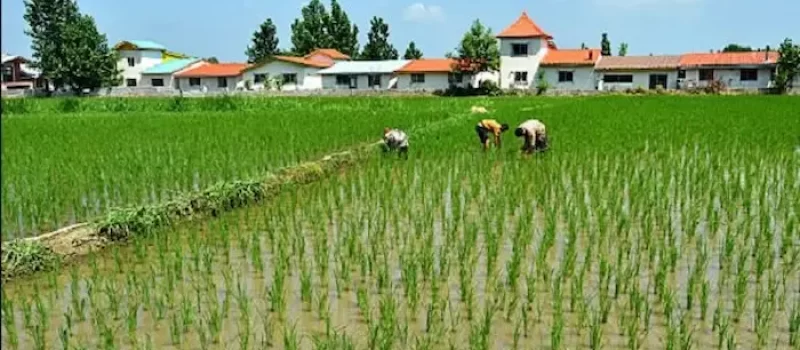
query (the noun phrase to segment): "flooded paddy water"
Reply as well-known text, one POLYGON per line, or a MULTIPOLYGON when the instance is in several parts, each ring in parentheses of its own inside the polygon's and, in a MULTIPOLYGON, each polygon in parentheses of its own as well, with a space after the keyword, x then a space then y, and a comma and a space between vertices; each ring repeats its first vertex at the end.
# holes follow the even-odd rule
POLYGON ((60 270, 3 285, 3 349, 59 348, 146 349, 467 349, 646 349, 677 348, 797 349, 800 320, 800 238, 797 221, 800 181, 796 160, 782 153, 765 160, 712 152, 697 146, 658 152, 609 156, 598 153, 550 154, 523 162, 499 155, 484 156, 470 151, 458 155, 428 154, 405 162, 390 158, 373 159, 343 174, 284 193, 262 205, 227 213, 217 218, 183 224, 136 238, 126 246, 115 246, 60 270))

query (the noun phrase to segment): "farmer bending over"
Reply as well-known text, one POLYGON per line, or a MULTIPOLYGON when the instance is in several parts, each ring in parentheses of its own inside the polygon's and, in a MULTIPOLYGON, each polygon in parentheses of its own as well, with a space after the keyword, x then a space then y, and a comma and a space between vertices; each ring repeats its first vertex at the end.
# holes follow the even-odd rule
POLYGON ((383 147, 385 152, 397 150, 400 157, 401 156, 405 156, 407 159, 408 145, 408 137, 405 132, 399 129, 384 128, 384 138, 383 136, 384 143, 383 147))
POLYGON ((538 150, 545 151, 548 147, 548 142, 545 125, 541 121, 534 119, 523 122, 515 131, 515 136, 524 138, 524 143, 521 149, 523 153, 531 153, 538 150))
POLYGON ((502 132, 506 132, 509 128, 508 124, 499 124, 496 120, 492 119, 486 119, 479 122, 475 129, 478 135, 484 151, 488 150, 489 144, 489 133, 492 133, 494 138, 494 142, 497 147, 500 148, 501 144, 500 136, 502 132))

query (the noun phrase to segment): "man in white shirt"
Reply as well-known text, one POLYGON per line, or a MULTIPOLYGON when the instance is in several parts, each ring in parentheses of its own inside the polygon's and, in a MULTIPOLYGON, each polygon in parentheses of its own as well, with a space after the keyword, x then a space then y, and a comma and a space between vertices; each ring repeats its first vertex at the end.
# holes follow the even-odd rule
POLYGON ((387 152, 397 150, 399 155, 399 156, 407 158, 408 146, 409 148, 408 138, 407 134, 400 129, 384 128, 384 138, 383 136, 384 144, 384 152, 387 152))
POLYGON ((523 122, 515 131, 515 136, 524 138, 524 143, 521 150, 525 153, 531 153, 538 150, 545 151, 548 147, 548 142, 545 125, 541 121, 534 119, 523 122))

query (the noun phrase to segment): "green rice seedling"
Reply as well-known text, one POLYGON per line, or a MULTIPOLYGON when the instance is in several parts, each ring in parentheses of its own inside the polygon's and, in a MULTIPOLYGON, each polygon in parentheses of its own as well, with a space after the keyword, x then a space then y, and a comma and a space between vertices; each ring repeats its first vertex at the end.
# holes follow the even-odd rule
POLYGON ((590 325, 589 338, 589 343, 590 349, 594 350, 598 350, 603 348, 603 337, 604 333, 602 316, 599 311, 595 310, 592 314, 590 325))
POLYGON ((371 324, 372 320, 371 306, 369 296, 369 292, 366 286, 361 285, 357 287, 356 295, 357 297, 357 304, 359 308, 361 314, 366 324, 371 324))
POLYGON ((329 319, 330 315, 330 310, 329 295, 327 290, 320 288, 317 294, 317 314, 319 319, 324 321, 329 319))
POLYGON ((789 339, 789 345, 795 349, 800 347, 800 298, 796 298, 795 303, 794 301, 788 321, 789 339))
POLYGON ((300 343, 297 332, 296 328, 296 324, 291 327, 284 327, 284 349, 291 350, 296 350, 300 348, 300 343))
POLYGON ((183 326, 179 318, 178 312, 172 312, 170 318, 170 323, 169 332, 172 345, 181 345, 183 338, 183 326))
POLYGON ((137 333, 138 329, 139 303, 130 303, 128 306, 126 316, 125 314, 126 326, 129 344, 133 347, 137 347, 138 341, 138 335, 137 333))

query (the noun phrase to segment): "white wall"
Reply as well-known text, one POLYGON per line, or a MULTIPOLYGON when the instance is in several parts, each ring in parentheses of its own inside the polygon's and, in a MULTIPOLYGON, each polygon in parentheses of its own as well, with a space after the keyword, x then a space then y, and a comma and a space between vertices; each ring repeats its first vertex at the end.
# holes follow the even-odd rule
MULTIPOLYGON (((549 83, 550 89, 555 90, 567 91, 584 90, 596 90, 597 84, 597 77, 592 66, 580 67, 568 67, 546 66, 542 66, 541 69, 544 73, 545 80, 549 83), (559 71, 568 71, 573 72, 573 82, 559 82, 559 71)), ((534 84, 538 84, 538 80, 534 84)))
POLYGON ((137 83, 137 87, 141 85, 141 72, 162 62, 162 52, 157 50, 119 50, 120 58, 117 64, 118 69, 122 69, 122 81, 120 86, 127 86, 127 79, 136 79, 137 83), (132 67, 128 66, 128 57, 133 57, 135 61, 135 65, 132 67))
POLYGON ((500 39, 500 67, 499 84, 501 88, 516 88, 529 89, 535 86, 536 74, 540 63, 546 54, 548 50, 545 40, 539 39, 500 39), (528 56, 512 56, 512 44, 519 44, 528 44, 528 56), (514 85, 514 72, 521 72, 526 70, 528 83, 525 85, 514 85))
MULTIPOLYGON (((283 74, 296 74, 297 84, 287 84, 282 86, 282 90, 286 91, 297 90, 301 90, 318 89, 322 88, 322 79, 320 75, 316 74, 320 69, 281 61, 273 61, 260 67, 244 72, 243 76, 243 80, 248 80, 254 83, 256 74, 266 74, 269 78, 281 78, 283 74)), ((263 82, 258 86, 263 87, 263 82)))
POLYGON ((175 87, 174 82, 174 76, 171 74, 143 74, 141 78, 140 82, 138 86, 141 87, 153 87, 152 82, 153 79, 163 79, 164 83, 163 87, 175 87))
POLYGON ((649 89, 650 77, 651 74, 667 74, 667 84, 666 89, 673 89, 677 88, 677 71, 604 71, 602 72, 596 72, 598 79, 602 79, 606 75, 633 75, 633 83, 616 83, 602 82, 601 90, 606 91, 623 90, 629 88, 640 88, 649 89))
MULTIPOLYGON (((754 81, 741 81, 741 69, 739 68, 733 69, 727 68, 725 69, 714 69, 714 79, 722 81, 726 87, 734 89, 751 89, 766 88, 770 86, 771 68, 758 68, 758 79, 754 81)), ((699 81, 699 68, 686 69, 686 81, 683 86, 692 87, 690 86, 703 87, 708 85, 709 81, 699 81)))
MULTIPOLYGON (((336 84, 336 74, 326 74, 322 76, 322 87, 325 89, 348 89, 351 87, 344 85, 340 86, 336 84)), ((357 89, 361 90, 364 89, 371 89, 374 87, 368 86, 369 79, 367 74, 356 74, 357 84, 357 89)), ((380 89, 388 89, 391 82, 393 78, 398 77, 398 86, 399 84, 399 77, 393 74, 381 74, 381 84, 380 89)))
MULTIPOLYGON (((398 89, 410 89, 431 90, 446 89, 450 87, 449 78, 449 74, 445 73, 424 73, 425 77, 425 83, 411 83, 411 74, 402 74, 398 76, 398 83, 397 85, 398 89)), ((472 84, 474 87, 474 78, 470 75, 464 75, 461 84, 456 83, 455 86, 466 87, 472 84)))
MULTIPOLYGON (((178 81, 178 87, 183 90, 188 91, 201 91, 205 87, 209 91, 222 90, 218 85, 218 77, 204 77, 200 79, 200 86, 190 86, 190 78, 176 78, 178 81)), ((235 90, 238 83, 243 80, 241 75, 234 77, 227 77, 227 90, 231 91, 235 90)))

